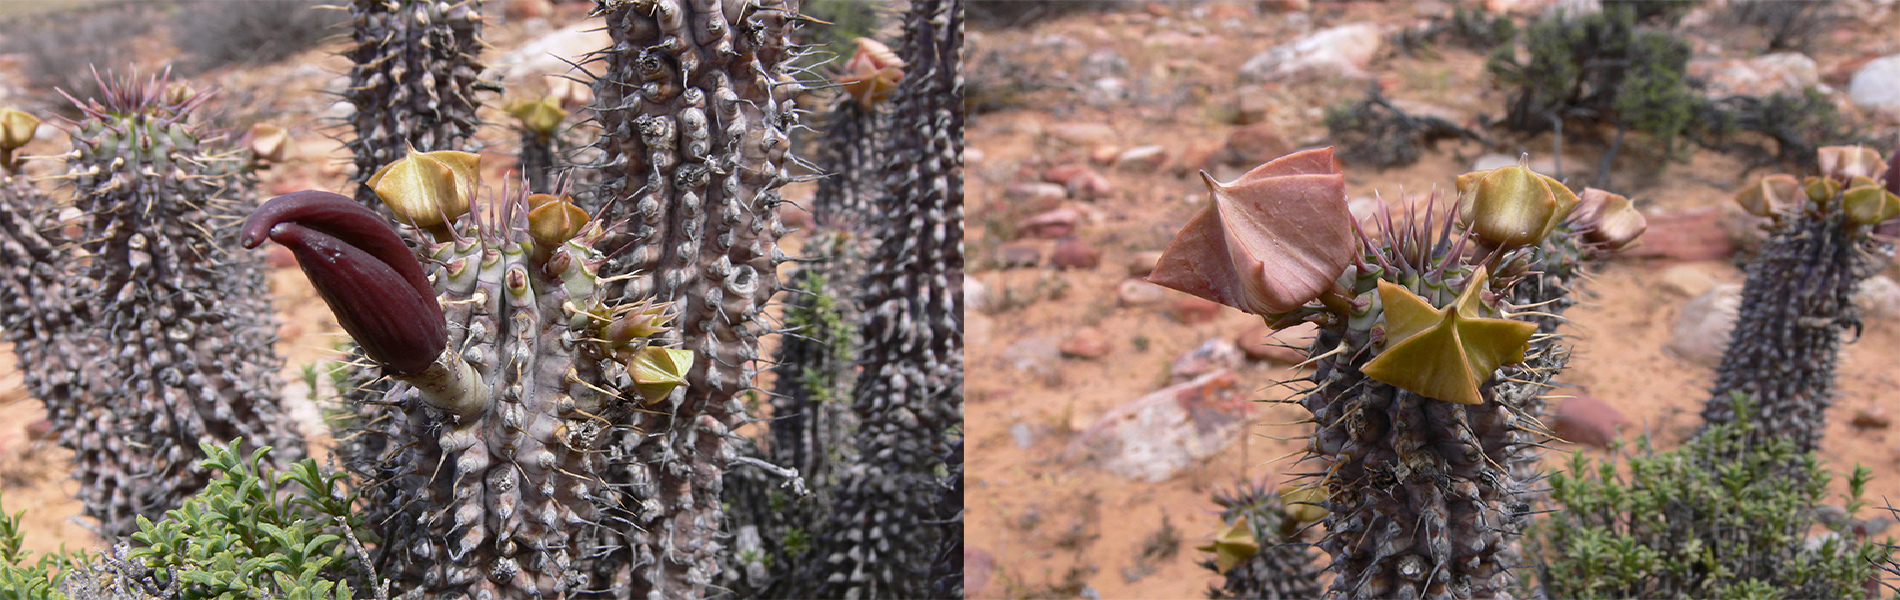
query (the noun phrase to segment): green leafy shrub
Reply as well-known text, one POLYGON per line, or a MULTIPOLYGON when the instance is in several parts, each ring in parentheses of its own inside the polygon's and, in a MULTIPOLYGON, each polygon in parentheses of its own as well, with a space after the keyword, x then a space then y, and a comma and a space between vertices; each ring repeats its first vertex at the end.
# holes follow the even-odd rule
POLYGON ((1669 32, 1637 28, 1642 12, 1632 5, 1608 5, 1601 11, 1585 15, 1544 19, 1530 26, 1523 37, 1525 54, 1520 60, 1515 44, 1500 46, 1487 60, 1487 70, 1513 94, 1503 125, 1511 129, 1527 132, 1545 132, 1565 123, 1647 132, 1666 150, 1672 149, 1699 101, 1682 76, 1690 53, 1686 42, 1669 32))
MULTIPOLYGON (((1743 442, 1754 426, 1748 399, 1737 400, 1743 419, 1712 427, 1675 450, 1656 452, 1647 436, 1638 439, 1635 452, 1619 450, 1619 459, 1599 462, 1574 454, 1568 470, 1550 475, 1552 499, 1564 507, 1539 528, 1536 538, 1548 562, 1539 569, 1546 595, 1556 598, 1861 598, 1877 564, 1890 563, 1893 549, 1837 533, 1811 535, 1831 479, 1812 454, 1798 455, 1786 439, 1751 447, 1743 442), (1791 463, 1798 465, 1792 477, 1783 468, 1791 463)), ((1845 509, 1850 516, 1864 504, 1859 499, 1871 474, 1859 466, 1850 477, 1845 509)))
POLYGON ((126 581, 177 590, 177 597, 187 599, 288 598, 353 599, 352 583, 365 587, 375 580, 358 553, 368 531, 362 518, 349 509, 355 497, 342 487, 343 473, 321 469, 313 459, 305 459, 284 470, 275 470, 265 458, 269 448, 262 448, 244 457, 235 442, 221 446, 203 443, 204 467, 222 472, 202 492, 155 523, 141 517, 128 549, 122 549, 123 564, 108 559, 85 567, 80 578, 68 577, 67 590, 101 590, 127 587, 126 581))
POLYGON ((0 597, 27 600, 48 600, 65 598, 54 589, 57 582, 56 574, 71 566, 68 558, 61 554, 43 554, 34 564, 26 564, 31 552, 23 549, 24 535, 20 526, 20 520, 25 511, 9 515, 0 510, 0 597))
POLYGON ((1442 118, 1407 114, 1385 98, 1376 84, 1361 101, 1330 107, 1324 118, 1329 137, 1338 147, 1339 157, 1349 164, 1383 168, 1416 163, 1426 147, 1436 148, 1437 141, 1448 139, 1484 139, 1479 134, 1442 118))

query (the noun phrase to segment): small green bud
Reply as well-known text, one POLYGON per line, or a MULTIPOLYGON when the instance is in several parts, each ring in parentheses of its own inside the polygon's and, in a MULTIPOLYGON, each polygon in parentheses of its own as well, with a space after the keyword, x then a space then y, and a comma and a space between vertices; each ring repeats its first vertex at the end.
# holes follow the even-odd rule
POLYGON ((531 131, 544 135, 552 134, 566 118, 569 114, 560 106, 560 100, 553 96, 547 96, 537 100, 515 100, 506 105, 506 112, 520 121, 523 127, 531 131))
POLYGON ((1216 571, 1223 574, 1258 553, 1260 544, 1255 540, 1246 518, 1242 517, 1238 519, 1226 529, 1219 533, 1214 541, 1207 545, 1197 547, 1198 550, 1215 553, 1216 571))
POLYGON ((635 355, 628 365, 637 389, 647 405, 662 401, 676 388, 687 383, 686 378, 693 365, 695 358, 693 351, 683 349, 648 346, 635 355))
POLYGON ((1900 215, 1900 197, 1884 188, 1878 181, 1864 176, 1856 176, 1852 180, 1852 185, 1843 194, 1844 210, 1849 218, 1861 225, 1873 225, 1900 215))
POLYGON ((1828 177, 1808 177, 1803 182, 1804 192, 1811 201, 1824 206, 1833 200, 1836 194, 1840 192, 1842 186, 1840 182, 1828 177))
POLYGON ((1482 241, 1497 247, 1520 247, 1539 243, 1566 217, 1579 201, 1578 197, 1562 184, 1547 176, 1535 173, 1520 165, 1462 175, 1456 180, 1460 196, 1459 217, 1482 241))
POLYGON ((1288 484, 1281 487, 1279 491, 1283 512, 1287 518, 1299 523, 1316 522, 1325 517, 1330 511, 1318 504, 1326 500, 1326 492, 1323 487, 1315 485, 1304 485, 1288 484))

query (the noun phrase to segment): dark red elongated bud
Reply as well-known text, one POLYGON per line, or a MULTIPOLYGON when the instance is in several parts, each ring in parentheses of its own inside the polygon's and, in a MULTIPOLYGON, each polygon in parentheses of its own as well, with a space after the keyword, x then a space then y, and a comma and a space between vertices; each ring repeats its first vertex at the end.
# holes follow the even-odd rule
POLYGON ((306 191, 273 198, 248 217, 239 232, 244 247, 255 248, 265 236, 291 250, 303 271, 333 312, 336 319, 370 357, 394 375, 412 375, 424 371, 446 347, 447 335, 443 312, 418 262, 380 216, 338 194, 306 191))
POLYGON ((282 195, 267 201, 245 220, 240 231, 241 242, 245 248, 255 248, 268 236, 274 240, 275 236, 270 230, 279 223, 293 222, 328 235, 373 256, 391 268, 420 293, 434 298, 435 292, 425 272, 411 251, 389 226, 386 218, 346 196, 325 191, 305 190, 282 195))

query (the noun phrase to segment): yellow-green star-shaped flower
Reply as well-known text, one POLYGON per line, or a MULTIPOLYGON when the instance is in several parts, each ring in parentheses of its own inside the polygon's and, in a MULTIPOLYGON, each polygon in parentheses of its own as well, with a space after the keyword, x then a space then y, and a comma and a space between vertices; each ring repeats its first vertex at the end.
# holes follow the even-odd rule
POLYGON ((1259 551, 1259 545, 1255 539, 1245 517, 1241 517, 1225 530, 1220 533, 1212 543, 1196 548, 1201 551, 1214 553, 1217 572, 1224 574, 1242 562, 1250 558, 1259 551))
POLYGON ((1373 379, 1432 398, 1462 404, 1474 405, 1484 403, 1479 388, 1499 366, 1520 362, 1537 327, 1534 323, 1481 317, 1477 293, 1484 287, 1489 272, 1480 266, 1458 298, 1448 308, 1436 308, 1405 287, 1382 280, 1378 282, 1386 323, 1386 350, 1363 366, 1361 371, 1373 379))

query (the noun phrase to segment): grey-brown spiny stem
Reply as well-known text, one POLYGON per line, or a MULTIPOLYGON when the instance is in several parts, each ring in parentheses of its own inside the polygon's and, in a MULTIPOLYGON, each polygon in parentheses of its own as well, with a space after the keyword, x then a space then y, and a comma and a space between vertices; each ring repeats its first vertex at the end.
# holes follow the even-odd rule
POLYGON ((626 225, 602 246, 622 249, 602 270, 603 278, 638 272, 649 276, 620 283, 618 297, 671 303, 679 310, 679 346, 698 355, 685 387, 648 412, 636 414, 631 427, 612 431, 613 481, 624 482, 596 580, 629 583, 613 586, 612 598, 699 597, 710 593, 726 535, 721 496, 723 472, 737 456, 730 429, 746 420, 741 395, 752 388, 759 335, 769 329, 761 310, 779 288, 776 267, 783 259, 776 240, 785 233, 778 219, 778 188, 790 181, 789 130, 795 120, 792 99, 802 88, 785 73, 796 51, 788 39, 798 4, 782 0, 603 0, 596 8, 615 44, 600 54, 602 75, 594 86, 596 120, 602 131, 601 221, 626 225))
POLYGON ((879 165, 883 188, 875 207, 884 214, 857 306, 863 307, 859 329, 866 337, 852 406, 860 421, 855 443, 864 460, 840 474, 835 510, 814 550, 809 596, 822 597, 899 598, 935 597, 946 592, 925 576, 961 535, 961 513, 941 513, 939 470, 957 471, 953 429, 962 419, 963 354, 960 322, 963 269, 962 224, 962 81, 959 69, 962 46, 963 4, 954 0, 926 0, 913 3, 905 19, 905 35, 899 54, 908 65, 906 75, 892 95, 892 122, 879 165))
MULTIPOLYGON (((409 146, 423 151, 463 150, 481 122, 476 113, 481 101, 476 94, 499 89, 493 84, 479 80, 482 18, 479 0, 351 0, 349 7, 353 20, 350 39, 355 45, 343 53, 351 59, 350 86, 344 94, 355 110, 349 119, 356 138, 346 142, 355 157, 355 182, 362 185, 379 168, 403 157, 409 146)), ((357 186, 356 199, 374 208, 382 201, 365 185, 357 186)))
POLYGON ((73 361, 90 363, 67 398, 44 397, 63 445, 78 452, 76 469, 88 515, 99 519, 101 532, 112 537, 134 530, 137 515, 155 519, 204 486, 210 475, 198 467, 199 444, 243 437, 246 447, 273 446, 273 458, 287 462, 303 458, 303 442, 278 404, 279 357, 274 352, 276 321, 258 256, 233 254, 233 224, 253 206, 252 180, 226 138, 202 135, 185 121, 206 96, 183 90, 160 77, 103 82, 104 98, 83 104, 84 117, 70 127, 76 153, 64 176, 75 192, 80 244, 90 264, 72 268, 67 285, 75 318, 85 325, 63 349, 73 361))

